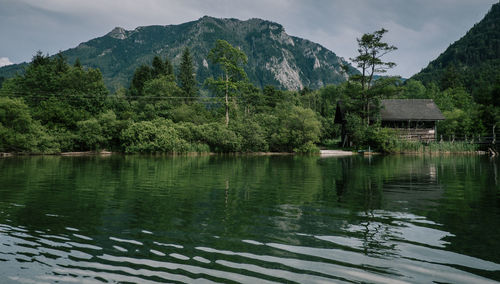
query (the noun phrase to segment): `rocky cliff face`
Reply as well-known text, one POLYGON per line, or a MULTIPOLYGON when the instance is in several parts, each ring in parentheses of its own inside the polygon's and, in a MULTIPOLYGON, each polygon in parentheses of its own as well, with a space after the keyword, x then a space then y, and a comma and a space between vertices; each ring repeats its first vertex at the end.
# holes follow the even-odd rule
POLYGON ((245 21, 234 19, 221 19, 209 17, 204 17, 199 20, 178 25, 139 27, 130 31, 117 27, 104 36, 82 43, 78 47, 62 52, 71 63, 79 57, 82 65, 100 69, 108 86, 113 90, 121 86, 127 87, 135 69, 142 64, 150 64, 154 55, 167 56, 177 67, 184 47, 189 47, 193 57, 197 74, 197 80, 202 83, 207 77, 217 72, 216 66, 211 66, 206 57, 217 39, 223 39, 245 51, 249 60, 245 69, 251 81, 258 86, 273 85, 283 89, 298 90, 305 87, 314 88, 345 81, 346 77, 341 71, 341 65, 348 63, 321 45, 306 40, 288 35, 282 26, 276 23, 259 19, 252 19, 245 21))

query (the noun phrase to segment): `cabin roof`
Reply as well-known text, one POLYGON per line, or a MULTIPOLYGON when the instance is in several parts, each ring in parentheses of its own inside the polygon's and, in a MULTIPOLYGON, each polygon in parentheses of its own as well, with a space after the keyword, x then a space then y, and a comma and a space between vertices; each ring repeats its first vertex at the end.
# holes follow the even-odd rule
POLYGON ((381 106, 380 115, 382 121, 431 121, 444 120, 444 117, 439 109, 432 99, 388 99, 381 101, 381 106))

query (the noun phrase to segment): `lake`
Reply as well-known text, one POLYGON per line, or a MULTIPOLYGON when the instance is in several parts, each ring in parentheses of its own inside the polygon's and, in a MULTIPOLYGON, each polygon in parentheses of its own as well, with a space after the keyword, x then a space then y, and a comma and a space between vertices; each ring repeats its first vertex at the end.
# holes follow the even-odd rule
POLYGON ((114 155, 106 157, 65 157, 53 156, 13 157, 0 159, 0 283, 279 283, 432 283, 495 283, 500 280, 500 161, 484 156, 359 156, 326 158, 293 156, 133 156, 114 155))

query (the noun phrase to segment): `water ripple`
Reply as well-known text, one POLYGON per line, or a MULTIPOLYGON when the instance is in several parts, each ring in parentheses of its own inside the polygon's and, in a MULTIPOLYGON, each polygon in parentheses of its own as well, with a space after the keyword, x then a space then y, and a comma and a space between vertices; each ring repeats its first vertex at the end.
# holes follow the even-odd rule
MULTIPOLYGON (((352 160, 320 160, 327 166, 325 175, 320 176, 317 161, 282 166, 273 159, 266 159, 261 169, 223 159, 216 171, 197 160, 178 164, 162 159, 135 164, 125 158, 94 175, 82 174, 84 164, 91 169, 93 165, 74 159, 63 160, 76 164, 67 179, 56 180, 66 183, 65 189, 52 190, 58 174, 44 175, 20 190, 0 188, 0 220, 0 283, 214 283, 434 283, 494 283, 500 276, 500 265, 494 251, 498 227, 497 213, 483 210, 481 216, 456 214, 457 210, 467 211, 489 198, 489 188, 461 188, 457 190, 438 183, 443 169, 433 166, 422 166, 425 174, 416 180, 411 176, 415 171, 413 164, 403 168, 404 176, 392 177, 392 170, 373 174, 368 178, 380 177, 386 184, 377 184, 365 178, 365 171, 352 176, 335 173, 345 164, 350 171, 352 160), (483 222, 483 234, 492 234, 477 242, 483 251, 475 253, 475 244, 463 236, 476 226, 464 221, 468 217, 474 222, 483 222), (74 181, 75 176, 86 181, 85 187, 74 181), (92 212, 83 219, 80 212, 92 212), (435 211, 436 203, 445 209, 435 211), (443 213, 449 219, 433 216, 443 213), (471 198, 474 202, 466 203, 463 198, 471 198), (41 188, 32 188, 33 183, 40 184, 41 188), (211 176, 211 181, 204 181, 206 175, 211 176), (405 184, 405 174, 411 178, 405 184), (204 182, 191 183, 198 178, 204 182), (267 173, 262 176, 252 172, 267 173)), ((31 173, 35 175, 39 168, 36 160, 31 173)), ((482 238, 481 234, 476 232, 470 239, 482 238)), ((0 176, 0 182, 9 177, 0 176)), ((22 184, 23 178, 13 184, 22 184)))

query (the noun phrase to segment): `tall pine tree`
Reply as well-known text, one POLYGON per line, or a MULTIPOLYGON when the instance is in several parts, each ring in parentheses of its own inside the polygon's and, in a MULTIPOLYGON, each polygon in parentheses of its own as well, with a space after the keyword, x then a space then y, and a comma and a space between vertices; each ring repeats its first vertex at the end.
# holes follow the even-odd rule
POLYGON ((158 55, 153 58, 152 64, 153 70, 152 68, 153 76, 156 77, 157 77, 161 75, 168 75, 168 62, 169 64, 168 59, 167 57, 165 64, 158 55))
MULTIPOLYGON (((186 47, 183 52, 178 76, 179 80, 180 86, 185 96, 191 98, 196 96, 197 90, 197 81, 196 81, 192 57, 188 48, 186 47)), ((189 99, 186 100, 189 101, 189 99)))
POLYGON ((383 29, 383 28, 373 33, 365 33, 362 37, 357 39, 358 45, 358 50, 359 56, 350 59, 357 67, 361 69, 361 74, 352 76, 351 79, 361 82, 361 93, 362 109, 361 116, 368 126, 371 114, 370 111, 370 104, 374 102, 376 92, 370 90, 374 85, 373 83, 375 74, 385 73, 387 70, 397 65, 393 62, 384 62, 381 58, 388 53, 396 50, 398 48, 382 41, 382 36, 389 30, 383 29))
POLYGON ((173 75, 175 77, 173 69, 173 66, 171 62, 167 56, 165 59, 165 61, 166 75, 173 75))

